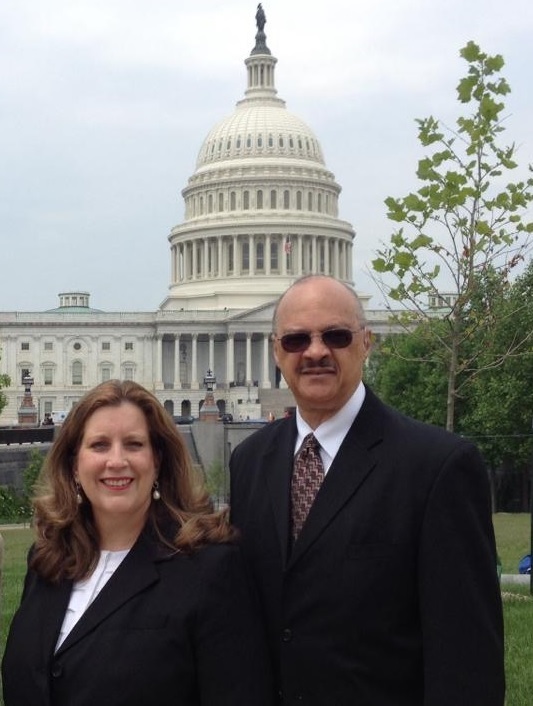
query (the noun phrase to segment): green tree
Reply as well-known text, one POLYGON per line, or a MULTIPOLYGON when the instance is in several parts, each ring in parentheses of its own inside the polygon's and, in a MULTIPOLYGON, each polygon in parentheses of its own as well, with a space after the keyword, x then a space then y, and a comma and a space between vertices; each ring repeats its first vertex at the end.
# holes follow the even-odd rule
POLYGON ((216 506, 223 505, 228 502, 229 486, 229 482, 226 476, 223 463, 219 460, 215 460, 208 467, 206 475, 206 483, 207 489, 216 506))
POLYGON ((30 456, 28 464, 23 473, 23 498, 25 511, 28 517, 31 516, 32 510, 32 499, 35 491, 35 487, 40 474, 46 456, 40 451, 36 449, 32 449, 30 452, 30 456))
POLYGON ((6 388, 10 386, 11 382, 10 377, 6 374, 0 374, 0 415, 7 404, 7 399, 6 394, 2 392, 2 388, 6 388))
POLYGON ((533 332, 533 261, 530 262, 526 270, 513 284, 504 299, 496 305, 493 348, 500 350, 515 350, 498 364, 494 364, 495 355, 490 348, 480 351, 480 372, 470 390, 470 407, 465 416, 464 423, 470 434, 479 436, 477 440, 490 464, 495 468, 507 460, 515 467, 525 467, 531 463, 533 448, 533 344, 516 348, 515 343, 523 338, 524 332, 533 332))
MULTIPOLYGON (((372 264, 381 289, 390 301, 399 302, 406 308, 401 320, 407 325, 429 321, 438 314, 446 326, 433 329, 436 344, 431 350, 440 350, 447 377, 446 407, 446 427, 452 431, 455 426, 456 403, 470 381, 479 373, 478 354, 492 339, 492 328, 496 323, 491 314, 491 300, 477 296, 480 283, 498 281, 502 292, 516 267, 522 263, 530 247, 533 222, 524 221, 524 215, 533 197, 533 178, 504 183, 504 175, 517 167, 515 145, 501 146, 497 139, 504 130, 502 122, 503 99, 510 91, 509 83, 499 74, 505 63, 501 55, 485 55, 474 42, 470 42, 459 52, 468 65, 468 74, 458 83, 457 94, 460 103, 471 106, 471 114, 458 117, 454 131, 433 117, 417 120, 419 142, 428 154, 418 161, 417 177, 423 184, 417 191, 402 198, 387 197, 388 218, 401 225, 392 235, 389 244, 378 250, 372 264), (444 291, 452 293, 447 306, 437 312, 426 304, 431 296, 437 301, 444 291)), ((510 343, 511 348, 494 351, 490 366, 496 366, 531 342, 532 331, 525 331, 510 343)))
POLYGON ((446 372, 439 349, 435 344, 435 327, 442 327, 443 323, 438 320, 420 324, 413 332, 402 334, 391 334, 377 344, 372 352, 365 378, 384 401, 416 419, 441 426, 445 425, 446 372))

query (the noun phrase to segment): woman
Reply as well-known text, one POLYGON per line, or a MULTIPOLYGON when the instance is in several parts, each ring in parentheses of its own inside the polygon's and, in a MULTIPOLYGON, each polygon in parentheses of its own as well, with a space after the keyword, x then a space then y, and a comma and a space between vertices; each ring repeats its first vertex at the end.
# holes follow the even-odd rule
POLYGON ((213 512, 203 487, 194 481, 193 470, 183 442, 170 417, 154 396, 134 382, 106 381, 88 393, 68 415, 46 459, 43 475, 45 489, 34 501, 37 538, 32 548, 21 603, 10 628, 2 668, 5 706, 167 706, 266 706, 271 703, 267 658, 242 568, 240 553, 225 514, 213 512))

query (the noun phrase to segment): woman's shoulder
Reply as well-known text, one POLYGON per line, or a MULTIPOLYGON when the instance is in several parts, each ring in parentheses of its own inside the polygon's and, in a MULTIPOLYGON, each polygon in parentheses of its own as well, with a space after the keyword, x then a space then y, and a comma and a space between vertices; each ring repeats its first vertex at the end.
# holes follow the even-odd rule
POLYGON ((238 544, 234 542, 224 542, 220 543, 208 543, 200 546, 191 552, 188 556, 194 561, 208 565, 217 565, 232 562, 239 562, 241 559, 241 550, 238 544))
POLYGON ((173 564, 179 566, 188 566, 190 571, 203 573, 218 572, 223 571, 228 568, 234 568, 238 571, 243 564, 240 546, 233 542, 225 542, 221 543, 209 543, 201 545, 190 551, 179 550, 166 558, 173 564))

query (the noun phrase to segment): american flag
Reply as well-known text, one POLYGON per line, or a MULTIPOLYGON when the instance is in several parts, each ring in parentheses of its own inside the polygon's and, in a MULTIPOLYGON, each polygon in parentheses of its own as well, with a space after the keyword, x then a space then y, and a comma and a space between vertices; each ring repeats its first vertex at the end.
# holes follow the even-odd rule
POLYGON ((288 237, 285 241, 284 244, 284 251, 286 254, 290 254, 292 249, 292 244, 288 237))

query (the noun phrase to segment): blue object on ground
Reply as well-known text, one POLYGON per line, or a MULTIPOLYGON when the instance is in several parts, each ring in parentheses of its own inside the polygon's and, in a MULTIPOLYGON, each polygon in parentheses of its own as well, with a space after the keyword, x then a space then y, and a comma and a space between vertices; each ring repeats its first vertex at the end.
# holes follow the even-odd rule
POLYGON ((518 567, 520 574, 531 574, 531 554, 527 554, 520 559, 518 567))

